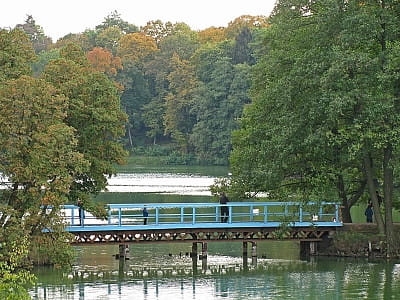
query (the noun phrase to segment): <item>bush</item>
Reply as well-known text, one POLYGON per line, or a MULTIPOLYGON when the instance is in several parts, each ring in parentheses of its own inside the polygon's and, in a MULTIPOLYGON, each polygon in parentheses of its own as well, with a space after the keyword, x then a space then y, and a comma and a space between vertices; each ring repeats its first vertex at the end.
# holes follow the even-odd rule
POLYGON ((376 242, 376 235, 371 235, 362 233, 354 232, 340 232, 334 235, 333 244, 336 250, 343 255, 354 256, 363 256, 368 250, 368 246, 369 242, 376 242))

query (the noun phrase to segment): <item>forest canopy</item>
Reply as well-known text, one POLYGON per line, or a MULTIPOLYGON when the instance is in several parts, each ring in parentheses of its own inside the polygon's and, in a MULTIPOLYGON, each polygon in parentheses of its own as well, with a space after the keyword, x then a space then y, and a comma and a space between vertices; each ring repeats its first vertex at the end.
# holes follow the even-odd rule
POLYGON ((50 44, 41 27, 36 24, 32 16, 28 16, 25 24, 20 24, 15 27, 24 30, 28 35, 39 58, 33 63, 34 75, 39 77, 49 62, 60 57, 59 50, 72 42, 81 48, 87 57, 93 69, 105 74, 120 89, 121 105, 128 117, 123 147, 133 153, 143 151, 148 154, 168 155, 170 163, 185 164, 189 163, 218 164, 227 165, 231 143, 230 137, 233 130, 238 128, 237 121, 242 112, 244 105, 250 102, 248 91, 250 87, 249 72, 255 61, 252 46, 256 32, 262 28, 268 26, 268 19, 264 16, 241 16, 229 23, 227 27, 211 27, 201 31, 194 31, 184 23, 164 23, 159 20, 150 21, 144 26, 138 27, 121 19, 119 13, 115 11, 106 17, 103 22, 93 29, 88 29, 83 32, 69 34, 50 44))

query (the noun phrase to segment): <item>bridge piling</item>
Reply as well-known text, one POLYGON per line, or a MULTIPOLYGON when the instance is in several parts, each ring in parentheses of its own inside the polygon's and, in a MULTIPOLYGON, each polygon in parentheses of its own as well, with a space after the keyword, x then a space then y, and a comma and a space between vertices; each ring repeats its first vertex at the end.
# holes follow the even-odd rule
POLYGON ((197 272, 197 259, 198 261, 197 252, 197 242, 193 242, 192 245, 191 257, 192 259, 192 266, 193 274, 195 275, 197 272))
POLYGON ((316 255, 317 253, 317 246, 318 246, 317 242, 313 241, 301 241, 300 244, 300 256, 303 257, 308 257, 311 255, 316 255))
POLYGON ((251 252, 252 258, 252 265, 255 266, 257 265, 257 242, 251 242, 252 244, 252 248, 251 252))
POLYGON ((117 259, 128 259, 127 254, 128 256, 129 251, 129 247, 127 243, 126 245, 125 243, 123 244, 119 244, 119 252, 116 256, 117 259))
POLYGON ((206 242, 202 242, 202 253, 201 257, 202 263, 202 270, 205 271, 207 270, 207 262, 208 250, 208 246, 206 242))
POLYGON ((244 270, 247 270, 248 268, 248 242, 243 242, 243 254, 242 252, 243 256, 242 254, 243 260, 243 266, 244 270))

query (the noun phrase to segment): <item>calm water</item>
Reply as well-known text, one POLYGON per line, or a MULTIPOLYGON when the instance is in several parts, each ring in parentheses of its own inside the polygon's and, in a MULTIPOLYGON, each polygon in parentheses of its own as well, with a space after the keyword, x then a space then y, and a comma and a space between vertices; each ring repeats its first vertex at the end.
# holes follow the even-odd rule
POLYGON ((191 251, 191 244, 137 245, 130 245, 130 259, 125 261, 116 260, 112 255, 118 252, 117 246, 92 246, 76 248, 77 256, 73 270, 69 272, 47 268, 35 269, 40 281, 31 293, 34 299, 77 299, 81 300, 96 299, 192 299, 196 300, 207 299, 399 299, 400 291, 400 263, 390 262, 375 262, 362 259, 321 259, 299 260, 297 243, 283 242, 269 242, 259 243, 257 264, 253 266, 251 258, 248 259, 248 269, 244 268, 241 256, 242 244, 237 242, 227 243, 208 243, 209 249, 207 267, 203 268, 202 262, 198 261, 194 268, 192 259, 186 254, 191 251))
MULTIPOLYGON (((293 242, 259 242, 257 246, 257 263, 250 258, 243 263, 241 242, 216 242, 208 244, 208 257, 206 266, 200 259, 195 265, 189 254, 192 247, 191 243, 153 244, 130 244, 129 261, 116 260, 114 256, 118 251, 118 246, 97 246, 75 247, 76 256, 72 270, 67 272, 58 269, 41 267, 34 270, 39 279, 37 284, 31 291, 32 299, 77 300, 108 299, 106 300, 144 299, 148 300, 209 299, 371 299, 400 299, 400 261, 370 261, 366 259, 339 259, 333 258, 300 260, 298 244, 293 242)), ((214 177, 193 173, 150 173, 142 172, 138 174, 122 174, 110 180, 109 192, 150 193, 146 200, 153 201, 148 197, 165 194, 173 201, 196 201, 199 197, 210 200, 207 188, 213 183, 214 177)), ((121 202, 129 201, 130 197, 120 198, 121 202)))

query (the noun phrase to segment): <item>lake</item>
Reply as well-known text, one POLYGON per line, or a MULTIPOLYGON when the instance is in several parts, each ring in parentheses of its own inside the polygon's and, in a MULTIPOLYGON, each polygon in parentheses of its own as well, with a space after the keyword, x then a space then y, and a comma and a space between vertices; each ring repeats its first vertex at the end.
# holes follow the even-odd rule
MULTIPOLYGON (((299 245, 294 242, 258 242, 257 247, 258 255, 256 263, 250 258, 244 263, 242 257, 242 242, 220 242, 208 243, 208 252, 207 267, 203 266, 200 260, 195 265, 190 255, 192 243, 140 244, 130 244, 129 260, 117 260, 118 246, 90 246, 74 247, 76 253, 73 268, 68 272, 50 267, 41 267, 33 269, 38 278, 36 286, 31 289, 30 293, 33 299, 71 300, 87 300, 102 299, 106 300, 144 299, 149 300, 208 299, 397 299, 400 294, 400 261, 372 261, 368 259, 309 258, 303 260, 299 255, 299 245)), ((172 202, 195 201, 213 201, 207 188, 222 171, 214 172, 203 169, 201 173, 190 170, 183 172, 153 172, 121 173, 109 180, 109 193, 103 193, 98 200, 103 202, 126 203, 132 200, 150 202, 168 201, 172 202)))

